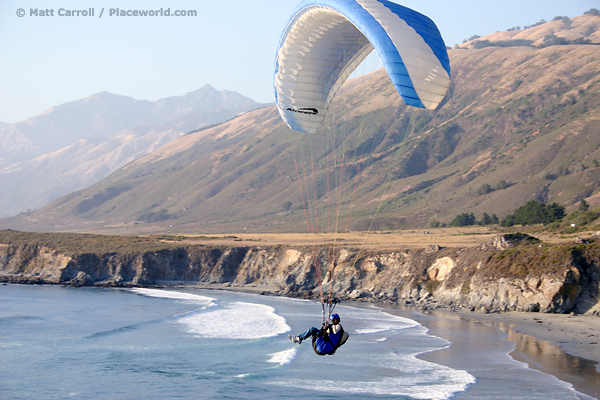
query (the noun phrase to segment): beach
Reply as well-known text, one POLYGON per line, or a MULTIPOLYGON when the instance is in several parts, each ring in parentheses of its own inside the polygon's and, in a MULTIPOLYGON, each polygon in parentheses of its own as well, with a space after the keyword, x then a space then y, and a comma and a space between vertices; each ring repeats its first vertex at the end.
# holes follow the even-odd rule
POLYGON ((527 364, 530 368, 553 376, 574 386, 575 390, 593 398, 600 399, 600 348, 597 343, 600 332, 600 318, 595 316, 513 312, 487 314, 464 311, 455 312, 439 311, 427 311, 423 314, 415 311, 398 311, 399 315, 415 320, 428 328, 430 333, 452 342, 452 346, 444 350, 420 356, 425 360, 456 368, 463 368, 469 370, 469 365, 476 365, 481 362, 493 341, 481 340, 491 335, 490 331, 502 332, 505 339, 513 343, 514 349, 510 354, 513 359, 527 364))
POLYGON ((594 316, 536 313, 514 312, 483 314, 477 313, 459 312, 460 318, 476 324, 485 324, 509 333, 519 333, 533 336, 543 341, 551 342, 558 346, 566 353, 598 362, 598 369, 600 373, 600 347, 597 343, 600 339, 600 317, 594 316))
MULTIPOLYGON (((429 329, 429 333, 449 341, 453 344, 446 349, 421 355, 421 359, 455 368, 477 370, 482 368, 481 361, 491 348, 495 348, 499 340, 506 339, 508 347, 515 348, 508 351, 513 359, 524 363, 530 368, 553 376, 574 386, 576 391, 600 400, 600 347, 597 342, 600 337, 600 317, 588 315, 553 314, 529 312, 484 313, 465 311, 449 311, 438 309, 424 311, 409 306, 353 301, 345 301, 340 304, 361 308, 379 308, 391 314, 415 320, 429 329)), ((193 285, 199 287, 246 293, 265 294, 265 287, 237 287, 218 285, 193 285)), ((493 370, 493 361, 486 367, 493 370)), ((266 288, 268 292, 275 288, 266 288)), ((478 390, 473 387, 468 391, 478 390)))

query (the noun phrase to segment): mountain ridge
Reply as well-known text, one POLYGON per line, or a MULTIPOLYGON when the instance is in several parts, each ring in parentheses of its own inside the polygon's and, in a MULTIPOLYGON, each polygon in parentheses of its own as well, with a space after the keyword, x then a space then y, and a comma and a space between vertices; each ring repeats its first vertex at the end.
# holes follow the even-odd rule
POLYGON ((335 195, 324 189, 328 179, 326 164, 335 156, 343 159, 340 201, 344 215, 350 214, 348 229, 359 230, 423 227, 437 221, 448 223, 456 214, 467 212, 506 215, 530 200, 560 203, 573 209, 582 198, 594 206, 600 206, 600 46, 582 44, 542 47, 524 46, 453 49, 449 50, 453 78, 448 96, 435 112, 405 107, 383 69, 346 83, 331 105, 331 118, 314 138, 285 128, 274 107, 249 112, 229 122, 178 139, 119 170, 95 186, 70 194, 31 214, 0 221, 0 227, 33 230, 90 230, 159 232, 173 230, 183 232, 213 231, 234 232, 247 228, 274 231, 306 231, 304 203, 313 202, 323 219, 335 195), (300 160, 298 156, 310 152, 319 167, 312 180, 318 185, 312 198, 301 195, 299 177, 295 165, 311 165, 309 160, 300 160), (345 136, 332 147, 324 142, 313 142, 329 134, 345 136), (494 188, 482 193, 481 187, 494 188))
POLYGON ((181 96, 173 96, 153 102, 105 92, 97 93, 88 97, 51 108, 45 112, 28 120, 0 129, 0 187, 11 189, 0 192, 0 216, 7 216, 30 209, 40 208, 61 195, 91 185, 131 161, 194 129, 230 119, 234 116, 262 105, 234 92, 218 91, 208 84, 201 88, 181 96))
POLYGON ((179 115, 194 112, 224 109, 242 109, 258 103, 234 92, 218 91, 208 84, 199 89, 180 96, 172 96, 153 101, 137 99, 104 91, 76 100, 52 107, 36 116, 0 129, 0 151, 6 153, 11 134, 21 137, 29 142, 27 147, 31 150, 38 149, 36 156, 57 150, 77 140, 95 137, 110 137, 129 127, 160 124, 168 122, 172 118, 179 115), (42 132, 34 132, 35 126, 45 126, 42 132), (73 122, 74 115, 83 120, 73 122))
POLYGON ((454 46, 455 49, 464 48, 476 48, 487 42, 508 45, 518 43, 537 47, 551 44, 554 38, 569 40, 589 40, 589 43, 600 44, 600 32, 597 26, 597 16, 590 13, 572 18, 566 17, 557 17, 553 21, 545 22, 541 21, 528 27, 515 27, 506 31, 489 34, 482 37, 476 35, 462 44, 454 46))

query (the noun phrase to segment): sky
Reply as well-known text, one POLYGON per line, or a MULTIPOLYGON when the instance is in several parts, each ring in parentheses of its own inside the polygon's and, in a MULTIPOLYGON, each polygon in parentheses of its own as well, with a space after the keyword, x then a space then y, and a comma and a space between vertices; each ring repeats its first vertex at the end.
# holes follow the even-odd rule
MULTIPOLYGON (((235 91, 259 102, 273 102, 273 70, 275 54, 280 36, 299 0, 32 0, 0 0, 0 122, 16 123, 42 113, 52 107, 105 91, 138 99, 153 100, 188 93, 209 84, 219 90, 235 91), (195 11, 195 16, 160 17, 110 16, 110 10, 157 10, 162 9, 195 11), (94 9, 94 16, 58 16, 69 10, 85 10, 94 9), (53 10, 52 15, 44 16, 46 10, 53 10)), ((542 19, 549 21, 558 16, 576 17, 593 8, 599 8, 598 0, 455 0, 394 0, 428 16, 436 22, 447 45, 453 46, 474 35, 482 36, 517 26, 530 25, 542 19)), ((364 73, 378 65, 372 60, 359 70, 364 73)))

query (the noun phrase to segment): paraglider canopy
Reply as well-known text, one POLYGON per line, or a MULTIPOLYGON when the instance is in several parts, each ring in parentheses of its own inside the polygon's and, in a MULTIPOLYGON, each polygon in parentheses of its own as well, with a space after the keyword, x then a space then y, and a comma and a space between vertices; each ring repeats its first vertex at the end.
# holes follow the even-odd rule
POLYGON ((450 83, 450 65, 445 45, 437 27, 431 19, 413 10, 385 0, 309 0, 300 4, 294 12, 281 37, 276 58, 274 82, 276 101, 280 115, 290 128, 302 132, 315 133, 324 121, 330 103, 344 82, 374 48, 377 52, 391 80, 407 105, 434 110, 444 98, 450 83))

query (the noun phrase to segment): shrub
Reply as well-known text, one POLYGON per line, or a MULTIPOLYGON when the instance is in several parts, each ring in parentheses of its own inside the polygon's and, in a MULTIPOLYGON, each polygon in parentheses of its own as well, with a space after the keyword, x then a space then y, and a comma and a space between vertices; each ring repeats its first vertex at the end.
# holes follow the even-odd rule
POLYGON ((537 47, 542 48, 550 46, 563 45, 572 45, 589 44, 592 42, 588 39, 585 39, 581 37, 577 38, 573 40, 569 40, 563 37, 558 37, 553 34, 549 34, 544 37, 544 42, 537 47))
POLYGON ((565 219, 570 224, 574 224, 578 226, 583 226, 588 225, 593 222, 600 217, 600 212, 588 210, 588 209, 584 210, 580 210, 568 215, 565 219))
POLYGON ((480 221, 479 220, 479 225, 487 225, 498 224, 499 222, 499 220, 495 213, 490 216, 489 214, 488 214, 484 212, 482 217, 480 221))
POLYGON ((536 22, 536 23, 529 26, 524 26, 524 29, 526 29, 538 26, 543 24, 547 22, 545 19, 541 19, 540 21, 536 22))
POLYGON ((552 203, 548 205, 535 201, 529 201, 523 206, 519 208, 512 214, 508 216, 502 221, 501 225, 508 227, 515 225, 522 225, 545 224, 551 223, 555 221, 560 220, 565 217, 565 208, 557 203, 552 203))
POLYGON ((463 226, 468 226, 475 225, 476 223, 476 219, 473 213, 464 213, 457 215, 449 224, 449 226, 454 226, 458 227, 463 226))
POLYGON ((72 255, 83 254, 97 254, 120 253, 136 254, 148 252, 155 252, 167 249, 174 249, 180 247, 172 243, 168 243, 162 242, 160 238, 154 237, 123 236, 68 233, 36 233, 22 232, 7 230, 0 230, 0 243, 10 244, 16 246, 43 246, 72 255))
POLYGON ((502 190, 503 190, 513 185, 512 183, 506 182, 505 180, 501 180, 493 187, 489 184, 483 184, 479 187, 477 191, 477 195, 483 195, 488 194, 495 191, 502 190))
POLYGON ((482 184, 478 190, 478 195, 483 195, 491 193, 493 190, 489 184, 482 184))
POLYGON ((496 185, 495 190, 502 190, 507 188, 511 186, 513 184, 507 182, 503 180, 500 180, 496 185))
POLYGON ((156 212, 150 212, 143 214, 138 217, 138 220, 141 221, 150 223, 154 222, 158 222, 176 218, 172 215, 168 214, 166 209, 162 209, 156 212))
POLYGON ((428 293, 434 293, 441 283, 440 281, 434 280, 429 280, 425 282, 425 287, 428 293))
POLYGON ((507 47, 528 46, 532 46, 533 41, 525 39, 513 39, 515 40, 500 41, 496 41, 492 42, 488 40, 478 40, 473 43, 474 49, 479 49, 493 46, 496 47, 507 47))

